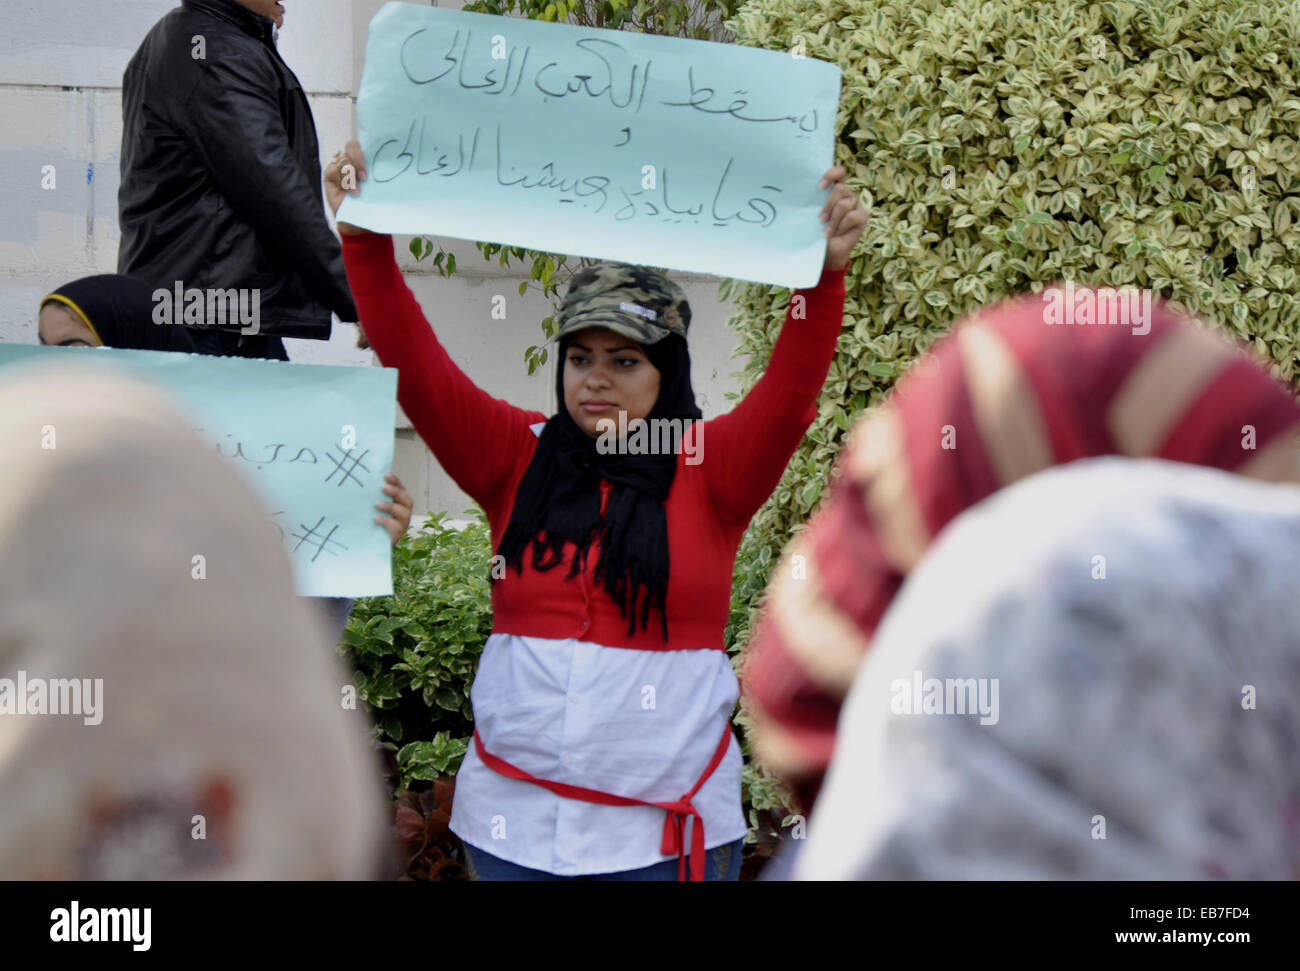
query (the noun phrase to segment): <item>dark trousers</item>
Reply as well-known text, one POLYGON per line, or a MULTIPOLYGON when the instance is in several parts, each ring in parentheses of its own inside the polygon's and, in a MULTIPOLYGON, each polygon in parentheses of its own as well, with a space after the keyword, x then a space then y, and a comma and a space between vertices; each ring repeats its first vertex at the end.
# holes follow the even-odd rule
MULTIPOLYGON (((464 843, 471 879, 482 881, 576 882, 581 881, 613 882, 630 881, 674 881, 678 880, 679 862, 674 858, 639 869, 577 876, 558 876, 545 871, 529 869, 494 856, 480 848, 464 843)), ((741 870, 744 840, 743 839, 707 850, 704 881, 737 881, 741 870)))
POLYGON ((264 335, 247 335, 236 332, 218 330, 210 328, 188 328, 198 352, 205 355, 256 358, 285 361, 289 360, 281 338, 264 335))

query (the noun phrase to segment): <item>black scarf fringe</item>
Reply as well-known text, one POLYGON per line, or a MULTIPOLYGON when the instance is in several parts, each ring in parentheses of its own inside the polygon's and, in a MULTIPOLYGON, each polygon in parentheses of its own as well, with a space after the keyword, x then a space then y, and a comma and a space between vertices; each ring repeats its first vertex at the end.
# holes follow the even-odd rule
MULTIPOLYGON (((533 570, 546 571, 562 564, 566 543, 576 546, 566 578, 574 578, 585 566, 591 542, 599 537, 600 553, 594 575, 628 619, 628 635, 634 634, 638 623, 646 631, 652 609, 660 612, 662 638, 668 640, 666 593, 670 567, 666 513, 663 507, 675 476, 678 455, 640 455, 600 454, 595 439, 578 427, 563 404, 563 369, 568 340, 561 338, 556 383, 560 407, 543 429, 534 455, 520 483, 509 523, 497 552, 521 575, 525 551, 531 546, 533 570), (614 483, 604 515, 600 516, 600 478, 614 483)), ((702 419, 690 382, 690 360, 685 340, 675 334, 643 349, 661 375, 660 393, 649 418, 702 419)))

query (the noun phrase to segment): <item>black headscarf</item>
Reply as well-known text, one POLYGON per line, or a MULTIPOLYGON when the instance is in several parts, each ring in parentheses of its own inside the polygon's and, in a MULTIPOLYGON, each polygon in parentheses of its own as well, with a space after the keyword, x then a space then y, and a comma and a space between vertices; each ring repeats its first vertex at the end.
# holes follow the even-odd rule
MULTIPOLYGON (((574 577, 584 565, 591 540, 599 534, 600 552, 595 575, 629 621, 628 634, 634 633, 639 611, 641 628, 646 629, 652 606, 661 611, 663 639, 667 641, 666 596, 669 567, 667 523, 664 505, 676 473, 677 454, 601 454, 594 439, 576 424, 565 406, 563 379, 569 336, 560 338, 556 388, 560 408, 545 424, 533 457, 521 481, 508 527, 497 552, 521 573, 525 549, 532 545, 532 568, 544 571, 560 565, 566 541, 577 545, 567 577, 574 577), (603 477, 614 485, 602 520, 599 481, 603 477)), ((690 380, 690 358, 685 339, 672 333, 656 343, 640 346, 661 376, 659 396, 648 418, 701 419, 690 380)))
POLYGON ((197 353, 196 348, 190 335, 183 326, 153 323, 153 289, 141 281, 124 275, 106 274, 82 278, 61 286, 42 300, 41 307, 55 301, 72 310, 89 325, 104 345, 117 348, 197 353))

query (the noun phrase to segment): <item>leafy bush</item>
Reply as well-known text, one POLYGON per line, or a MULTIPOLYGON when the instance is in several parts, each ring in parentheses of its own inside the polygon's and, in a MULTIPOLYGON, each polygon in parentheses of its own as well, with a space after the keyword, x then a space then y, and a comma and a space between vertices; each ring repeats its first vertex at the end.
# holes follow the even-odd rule
POLYGON ((428 881, 468 881, 468 872, 464 863, 463 846, 449 827, 451 808, 454 792, 454 780, 440 778, 430 788, 420 793, 408 792, 401 795, 394 804, 394 841, 399 854, 402 872, 400 879, 428 881))
MULTIPOLYGON (((834 160, 848 170, 848 184, 873 211, 849 271, 843 331, 817 419, 771 499, 750 525, 738 562, 728 647, 741 651, 772 562, 814 507, 853 416, 880 400, 910 363, 960 316, 987 303, 1061 279, 1150 288, 1253 343, 1284 378, 1296 377, 1300 307, 1296 293, 1300 263, 1300 94, 1300 4, 1257 0, 1115 2, 990 0, 750 0, 729 23, 741 44, 806 53, 838 64, 844 72, 834 160)), ((735 303, 729 324, 740 338, 737 355, 750 355, 741 383, 750 388, 765 367, 790 298, 788 289, 728 281, 720 292, 735 303)), ((779 799, 779 790, 764 787, 764 799, 779 799)))
POLYGON ((461 531, 447 525, 445 513, 435 515, 418 531, 412 529, 394 550, 394 595, 357 600, 341 640, 341 647, 356 671, 358 696, 373 709, 377 740, 393 754, 395 781, 399 790, 456 773, 473 731, 469 693, 478 659, 491 628, 489 573, 491 550, 488 526, 481 511, 475 510, 473 520, 461 531))
POLYGON ((464 6, 466 11, 505 15, 516 12, 531 19, 569 23, 580 26, 614 29, 728 42, 732 37, 723 22, 741 5, 741 0, 634 0, 576 0, 555 2, 551 0, 477 0, 464 6))

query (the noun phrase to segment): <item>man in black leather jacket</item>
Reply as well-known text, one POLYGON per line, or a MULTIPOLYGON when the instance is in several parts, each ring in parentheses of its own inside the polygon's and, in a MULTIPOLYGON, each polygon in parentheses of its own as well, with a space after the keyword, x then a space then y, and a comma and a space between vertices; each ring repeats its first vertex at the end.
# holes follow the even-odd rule
MULTIPOLYGON (((205 299, 204 329, 192 331, 201 352, 286 360, 282 336, 329 340, 332 312, 349 323, 357 318, 343 268, 340 247, 324 215, 316 131, 306 95, 276 50, 272 27, 281 25, 284 8, 274 0, 184 0, 153 27, 127 66, 123 81, 123 129, 119 207, 121 237, 117 272, 139 278, 157 289, 204 292, 240 290, 250 305, 256 290, 257 324, 248 325, 232 314, 217 330, 214 309, 223 305, 223 297, 205 299)), ((174 323, 194 323, 175 305, 174 323)))

